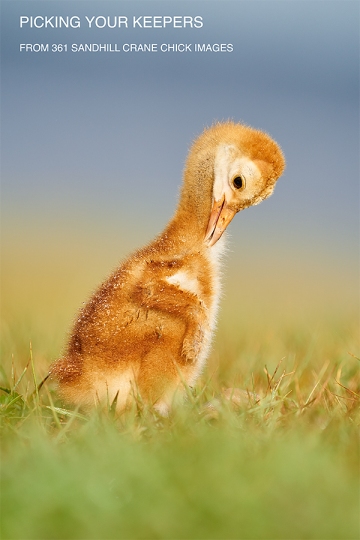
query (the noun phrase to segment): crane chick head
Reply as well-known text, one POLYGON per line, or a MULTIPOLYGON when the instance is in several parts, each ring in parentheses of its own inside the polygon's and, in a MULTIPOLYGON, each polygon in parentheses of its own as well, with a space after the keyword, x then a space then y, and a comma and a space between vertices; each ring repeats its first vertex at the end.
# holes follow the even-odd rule
POLYGON ((205 241, 210 248, 217 242, 236 213, 250 206, 258 204, 272 194, 277 180, 285 169, 285 161, 279 146, 265 133, 243 125, 229 122, 224 124, 218 124, 203 133, 203 138, 210 137, 214 149, 213 172, 213 186, 212 191, 213 201, 212 208, 205 236, 205 241))

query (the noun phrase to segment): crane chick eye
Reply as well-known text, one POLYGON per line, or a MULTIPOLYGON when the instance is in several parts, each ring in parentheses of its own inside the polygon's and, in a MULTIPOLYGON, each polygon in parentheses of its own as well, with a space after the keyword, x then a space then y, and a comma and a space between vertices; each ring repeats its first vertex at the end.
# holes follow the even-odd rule
POLYGON ((244 179, 240 176, 235 176, 233 179, 233 184, 236 189, 241 189, 245 187, 245 183, 244 179))

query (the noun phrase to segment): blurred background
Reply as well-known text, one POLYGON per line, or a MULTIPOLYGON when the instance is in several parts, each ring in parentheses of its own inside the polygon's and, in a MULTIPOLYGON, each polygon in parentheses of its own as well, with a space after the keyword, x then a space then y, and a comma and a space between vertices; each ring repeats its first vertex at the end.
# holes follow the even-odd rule
POLYGON ((14 355, 26 353, 30 341, 47 364, 58 356, 75 312, 91 292, 129 252, 151 240, 166 224, 175 210, 186 154, 194 138, 215 120, 232 119, 266 131, 282 146, 288 165, 271 199, 236 216, 230 227, 229 253, 224 262, 224 289, 217 340, 239 340, 246 328, 259 328, 258 341, 264 331, 282 341, 287 325, 301 323, 312 329, 331 319, 335 333, 338 321, 355 321, 358 305, 359 63, 358 2, 280 1, 110 1, 6 1, 2 1, 2 322, 3 338, 14 355), (83 19, 85 15, 177 15, 202 16, 204 24, 202 29, 82 29, 19 29, 19 15, 78 15, 83 19), (232 43, 233 53, 19 53, 19 43, 73 43, 199 43, 232 43))

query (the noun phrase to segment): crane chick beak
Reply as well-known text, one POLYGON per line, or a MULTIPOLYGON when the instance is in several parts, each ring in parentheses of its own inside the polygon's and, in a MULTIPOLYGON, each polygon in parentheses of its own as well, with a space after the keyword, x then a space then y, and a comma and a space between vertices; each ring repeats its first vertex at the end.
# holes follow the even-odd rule
POLYGON ((205 242, 207 243, 208 247, 212 247, 220 238, 227 227, 233 218, 237 211, 230 207, 227 202, 224 194, 220 200, 218 201, 215 200, 212 209, 209 220, 207 229, 205 235, 205 242))

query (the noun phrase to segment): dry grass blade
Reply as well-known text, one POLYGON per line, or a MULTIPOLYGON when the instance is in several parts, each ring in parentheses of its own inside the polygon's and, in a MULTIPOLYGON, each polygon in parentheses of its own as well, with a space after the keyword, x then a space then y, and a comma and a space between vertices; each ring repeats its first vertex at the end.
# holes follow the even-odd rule
POLYGON ((16 372, 14 360, 14 355, 12 352, 11 359, 11 379, 13 387, 15 386, 16 374, 16 372))
POLYGON ((335 380, 336 384, 337 384, 348 392, 354 395, 355 397, 356 395, 356 399, 360 399, 360 395, 348 388, 341 383, 337 380, 335 380))
POLYGON ((316 389, 320 383, 325 373, 329 366, 330 362, 328 361, 327 361, 322 368, 319 375, 317 380, 308 397, 305 403, 305 407, 306 406, 308 405, 313 394, 316 389))
MULTIPOLYGON (((36 403, 39 404, 39 395, 37 382, 35 370, 33 355, 32 347, 32 343, 30 341, 30 360, 32 371, 33 381, 35 390, 34 391, 36 398, 36 403)), ((33 395, 32 393, 30 397, 33 395)))
POLYGON ((19 378, 12 389, 12 392, 14 392, 17 388, 21 382, 27 371, 31 360, 30 357, 22 372, 19 377, 19 378))
POLYGON ((284 370, 279 379, 275 385, 274 388, 273 393, 276 393, 279 389, 282 382, 284 378, 292 375, 296 372, 294 371, 292 371, 288 373, 284 370))
POLYGON ((61 415, 66 416, 67 416, 71 418, 75 418, 80 419, 85 421, 89 421, 87 417, 77 412, 79 410, 77 409, 74 411, 70 411, 66 409, 58 407, 52 406, 54 407, 49 406, 45 406, 46 409, 57 411, 55 412, 61 415))
POLYGON ((264 369, 265 374, 266 372, 268 386, 267 389, 266 394, 268 391, 273 392, 272 383, 279 368, 285 358, 284 356, 278 363, 276 367, 272 376, 271 377, 265 364, 264 369))
POLYGON ((339 395, 333 392, 329 391, 334 397, 339 398, 344 400, 348 400, 354 402, 358 402, 359 400, 359 398, 355 398, 350 396, 339 395))

